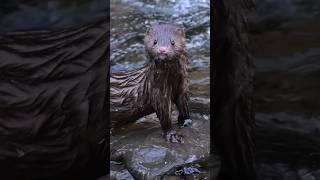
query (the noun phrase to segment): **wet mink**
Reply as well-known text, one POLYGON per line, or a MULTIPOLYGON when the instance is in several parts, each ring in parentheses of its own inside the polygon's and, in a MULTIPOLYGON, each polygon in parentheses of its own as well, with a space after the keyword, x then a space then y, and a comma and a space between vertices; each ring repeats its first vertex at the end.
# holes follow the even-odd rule
POLYGON ((142 117, 155 112, 160 121, 161 126, 167 141, 174 142, 180 142, 179 138, 172 129, 171 118, 172 106, 175 104, 179 113, 178 120, 178 125, 191 126, 191 121, 189 116, 188 99, 188 84, 186 67, 187 65, 187 58, 185 48, 185 36, 184 29, 173 25, 154 25, 147 30, 144 40, 145 48, 148 57, 148 61, 145 67, 132 71, 115 73, 111 74, 110 84, 111 86, 110 94, 111 104, 111 123, 112 131, 116 128, 127 123, 135 121, 142 117))

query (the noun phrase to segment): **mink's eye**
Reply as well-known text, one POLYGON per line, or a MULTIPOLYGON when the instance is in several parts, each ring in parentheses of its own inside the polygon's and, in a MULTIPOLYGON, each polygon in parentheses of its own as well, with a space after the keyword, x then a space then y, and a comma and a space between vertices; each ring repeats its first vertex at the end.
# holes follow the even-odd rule
POLYGON ((154 43, 152 44, 156 45, 157 44, 157 40, 154 40, 154 43))
POLYGON ((173 47, 175 44, 175 43, 172 39, 171 44, 173 47))

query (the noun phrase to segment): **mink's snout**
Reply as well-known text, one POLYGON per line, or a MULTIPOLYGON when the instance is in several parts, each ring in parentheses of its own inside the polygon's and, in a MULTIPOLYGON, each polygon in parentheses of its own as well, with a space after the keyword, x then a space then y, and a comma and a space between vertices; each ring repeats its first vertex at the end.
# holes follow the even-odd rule
POLYGON ((159 49, 159 53, 162 54, 166 54, 167 50, 167 48, 165 47, 160 47, 159 49))

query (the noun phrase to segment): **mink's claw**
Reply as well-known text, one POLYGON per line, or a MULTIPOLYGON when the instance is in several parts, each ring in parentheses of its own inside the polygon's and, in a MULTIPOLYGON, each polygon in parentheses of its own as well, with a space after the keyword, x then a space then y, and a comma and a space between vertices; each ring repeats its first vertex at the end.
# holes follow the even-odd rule
POLYGON ((183 127, 191 127, 192 123, 192 120, 190 119, 185 119, 183 125, 183 127))
POLYGON ((181 135, 177 135, 176 132, 177 131, 171 131, 166 134, 166 139, 168 142, 177 143, 183 143, 182 137, 181 135))

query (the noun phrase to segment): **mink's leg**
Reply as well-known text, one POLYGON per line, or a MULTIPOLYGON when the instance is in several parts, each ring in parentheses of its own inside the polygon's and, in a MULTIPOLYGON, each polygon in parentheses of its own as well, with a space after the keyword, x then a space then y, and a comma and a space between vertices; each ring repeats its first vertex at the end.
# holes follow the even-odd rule
POLYGON ((189 115, 189 111, 188 102, 187 104, 188 99, 186 93, 185 93, 178 95, 178 96, 175 101, 175 103, 177 107, 179 113, 178 118, 178 124, 185 127, 190 127, 192 124, 192 120, 191 120, 189 115))
POLYGON ((160 121, 161 126, 165 137, 168 142, 181 143, 181 137, 176 134, 176 130, 175 132, 172 128, 171 119, 171 110, 172 104, 171 106, 171 101, 165 98, 159 98, 158 96, 159 101, 155 102, 154 103, 154 108, 158 117, 160 121))

